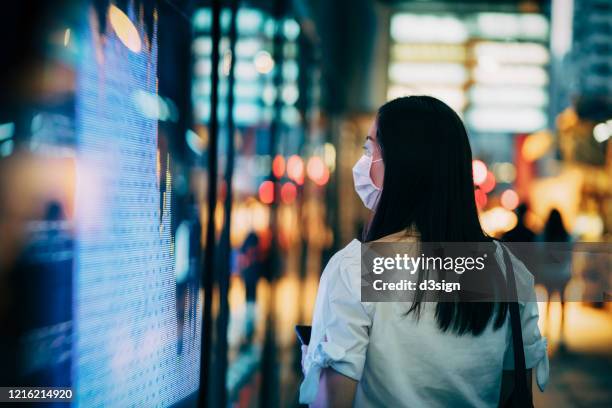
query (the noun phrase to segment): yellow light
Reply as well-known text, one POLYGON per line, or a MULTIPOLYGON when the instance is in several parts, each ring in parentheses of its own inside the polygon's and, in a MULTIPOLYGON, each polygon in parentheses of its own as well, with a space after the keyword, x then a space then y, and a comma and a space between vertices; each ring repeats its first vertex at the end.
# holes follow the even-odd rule
POLYGON ((232 54, 230 50, 227 50, 224 54, 222 60, 222 71, 225 76, 229 76, 232 59, 232 54))
POLYGON ((493 166, 493 170, 494 174, 499 182, 506 183, 511 183, 515 180, 516 176, 516 167, 512 163, 508 162, 503 162, 501 163, 497 163, 493 166))
POLYGON ((488 234, 492 236, 497 236, 506 232, 515 227, 518 221, 516 214, 502 207, 495 207, 485 212, 480 215, 480 219, 483 230, 488 234))
POLYGON ((67 47, 69 43, 70 39, 71 32, 70 28, 69 28, 65 30, 64 37, 64 46, 67 47))
POLYGON ((467 58, 467 48, 462 44, 421 44, 406 43, 402 44, 394 44, 391 48, 391 57, 393 61, 401 62, 402 61, 425 62, 457 62, 464 63, 467 58))
POLYGON ((117 36, 127 48, 136 53, 140 52, 142 47, 141 39, 135 26, 126 14, 114 5, 110 5, 109 10, 109 17, 111 25, 117 36))
POLYGON ((598 214, 594 213, 580 213, 576 218, 573 233, 581 237, 586 240, 598 240, 602 235, 604 230, 604 226, 602 218, 598 214))
POLYGON ((246 287, 242 278, 238 275, 232 274, 230 277, 230 283, 228 293, 228 301, 230 309, 234 312, 241 310, 243 311, 245 306, 246 292, 246 287))
POLYGON ((254 230, 258 232, 262 232, 268 228, 270 224, 270 214, 269 207, 265 206, 258 202, 254 202, 251 207, 252 225, 254 230))
POLYGON ((330 143, 325 143, 324 148, 324 160, 327 167, 332 171, 335 169, 336 157, 336 151, 334 145, 330 143))
POLYGON ((558 176, 541 178, 533 181, 526 196, 529 197, 530 208, 537 216, 543 220, 547 218, 550 211, 554 208, 560 211, 564 221, 565 226, 568 231, 574 227, 580 203, 582 187, 584 183, 584 174, 578 168, 564 167, 558 176))

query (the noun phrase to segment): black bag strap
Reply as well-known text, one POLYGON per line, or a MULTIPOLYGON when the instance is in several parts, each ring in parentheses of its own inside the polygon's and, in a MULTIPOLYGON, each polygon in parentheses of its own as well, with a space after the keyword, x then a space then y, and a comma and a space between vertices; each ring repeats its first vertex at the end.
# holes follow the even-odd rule
POLYGON ((518 406, 525 407, 533 407, 532 397, 527 382, 525 357, 519 308, 515 277, 512 263, 508 251, 503 244, 500 244, 502 248, 506 272, 506 278, 509 298, 517 301, 509 302, 510 318, 513 345, 514 359, 514 376, 515 388, 512 396, 514 401, 518 406))

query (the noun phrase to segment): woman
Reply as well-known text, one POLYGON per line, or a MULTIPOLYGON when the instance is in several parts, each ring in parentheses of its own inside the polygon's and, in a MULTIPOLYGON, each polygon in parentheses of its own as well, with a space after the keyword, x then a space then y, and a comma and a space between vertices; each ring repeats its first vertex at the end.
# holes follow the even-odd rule
POLYGON ((550 334, 551 326, 550 313, 551 299, 554 294, 558 292, 560 298, 561 310, 559 333, 559 351, 565 351, 564 333, 565 329, 565 290, 572 276, 572 253, 570 249, 571 237, 564 226, 563 219, 558 209, 554 208, 550 212, 541 237, 541 245, 550 245, 551 251, 542 251, 543 258, 538 266, 535 276, 536 283, 541 284, 546 288, 548 299, 546 305, 546 314, 547 318, 546 329, 550 334), (551 243, 562 243, 560 244, 549 244, 551 243), (566 242, 568 245, 561 244, 566 242))
MULTIPOLYGON (((360 301, 360 241, 354 240, 330 260, 322 275, 314 313, 311 341, 303 356, 304 381, 300 390, 300 402, 320 406, 345 407, 353 406, 410 407, 488 407, 503 404, 513 388, 513 356, 507 304, 432 302, 392 303, 365 303, 360 301)), ((380 108, 365 143, 365 153, 353 169, 356 191, 373 216, 365 231, 364 242, 381 241, 468 242, 492 241, 481 230, 474 198, 471 150, 464 126, 455 112, 441 101, 428 96, 412 96, 393 100, 380 108)), ((531 369, 536 368, 538 386, 543 389, 548 379, 546 344, 537 327, 538 312, 536 303, 520 302, 521 320, 528 378, 531 385, 531 369)), ((517 283, 525 285, 533 292, 533 277, 515 257, 511 256, 517 283)), ((498 245, 495 254, 502 274, 502 249, 498 245)))

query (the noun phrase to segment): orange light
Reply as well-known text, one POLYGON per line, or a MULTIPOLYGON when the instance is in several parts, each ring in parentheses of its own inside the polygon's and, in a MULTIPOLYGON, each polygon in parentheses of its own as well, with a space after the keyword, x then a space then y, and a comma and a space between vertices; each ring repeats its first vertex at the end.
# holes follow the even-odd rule
POLYGON ((500 199, 502 206, 508 210, 514 210, 519 204, 519 197, 515 190, 509 189, 503 192, 500 199))
POLYGON ((109 17, 110 23, 117 36, 120 40, 127 48, 136 53, 141 52, 142 45, 138 30, 126 14, 120 9, 114 5, 110 5, 109 10, 109 17))
POLYGON ((262 183, 259 188, 259 198, 262 203, 267 204, 271 204, 274 200, 274 184, 272 181, 268 180, 263 182, 262 183))
POLYGON ((541 131, 528 135, 522 146, 521 151, 524 159, 529 162, 532 162, 544 156, 552 147, 554 143, 554 138, 550 131, 541 131))
POLYGON ((274 159, 272 165, 272 171, 275 177, 279 179, 282 177, 285 171, 285 160, 283 156, 281 155, 277 155, 274 159))
POLYGON ((488 201, 486 193, 485 193, 479 188, 475 190, 475 198, 476 204, 479 209, 481 209, 485 207, 488 201))
POLYGON ((495 188, 496 184, 496 180, 494 174, 490 171, 488 171, 484 181, 480 186, 484 193, 488 193, 492 191, 495 188))
POLYGON ((473 160, 472 165, 473 175, 474 185, 478 185, 482 184, 485 180, 487 175, 487 167, 483 161, 479 160, 473 160))
POLYGON ((303 184, 304 180, 304 163, 302 159, 297 155, 293 155, 288 158, 287 163, 287 174, 289 178, 293 180, 299 185, 303 184))
POLYGON ((281 195, 281 199, 285 204, 289 204, 295 201, 295 200, 297 196, 297 189, 295 185, 291 182, 286 182, 288 183, 283 184, 280 194, 281 195))
POLYGON ((306 169, 308 177, 313 181, 318 184, 320 180, 324 177, 325 173, 326 167, 322 159, 318 156, 314 156, 309 159, 307 165, 307 169, 306 169))

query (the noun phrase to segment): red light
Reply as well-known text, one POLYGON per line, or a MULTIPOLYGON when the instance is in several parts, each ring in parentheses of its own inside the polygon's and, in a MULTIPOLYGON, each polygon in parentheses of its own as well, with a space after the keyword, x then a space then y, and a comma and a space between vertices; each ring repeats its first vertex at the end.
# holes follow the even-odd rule
POLYGON ((291 155, 287 161, 287 174, 289 178, 295 181, 299 185, 303 184, 304 180, 304 163, 300 156, 295 155, 291 155))
POLYGON ((319 179, 315 180, 315 183, 320 186, 322 186, 326 184, 329 180, 330 174, 328 169, 326 168, 328 167, 324 167, 324 170, 322 175, 319 179))
POLYGON ((479 188, 475 190, 475 198, 476 204, 479 209, 481 209, 485 207, 487 203, 487 195, 479 188))
POLYGON ((281 199, 285 204, 289 204, 295 201, 295 200, 297 196, 297 189, 295 185, 291 182, 286 182, 288 183, 283 184, 280 194, 281 195, 281 199))
POLYGON ((485 164, 485 163, 480 160, 473 160, 472 165, 473 175, 474 185, 478 185, 482 184, 485 180, 487 176, 487 168, 485 164))
POLYGON ((508 189, 502 193, 500 200, 503 207, 509 210, 514 210, 519 204, 519 197, 517 193, 513 190, 512 189, 508 189))
POLYGON ((325 177, 326 166, 321 158, 317 156, 314 156, 309 159, 307 166, 307 173, 309 178, 316 183, 320 185, 320 180, 325 177))
POLYGON ((259 198, 262 203, 267 204, 271 204, 274 200, 274 184, 273 182, 268 180, 269 181, 265 181, 260 185, 258 193, 259 193, 259 198))
POLYGON ((495 187, 496 185, 496 181, 495 177, 491 171, 488 171, 484 181, 480 186, 484 193, 488 193, 492 191, 495 187))
POLYGON ((274 159, 272 165, 272 171, 274 176, 278 179, 280 179, 283 175, 285 171, 285 160, 283 156, 281 155, 277 155, 274 159))

